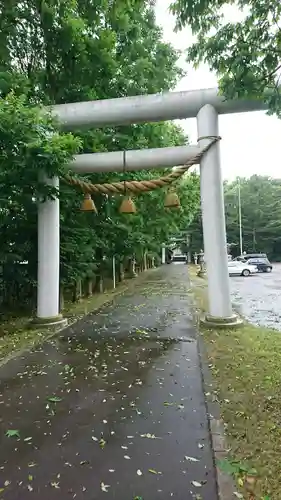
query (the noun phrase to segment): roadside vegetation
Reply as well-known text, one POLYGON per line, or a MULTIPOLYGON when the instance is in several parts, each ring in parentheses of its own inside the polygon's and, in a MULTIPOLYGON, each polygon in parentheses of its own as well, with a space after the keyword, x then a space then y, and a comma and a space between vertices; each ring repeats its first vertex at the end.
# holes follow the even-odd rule
MULTIPOLYGON (((241 498, 256 500, 281 500, 281 472, 280 451, 281 429, 280 421, 281 409, 281 339, 280 332, 271 329, 259 327, 246 323, 237 329, 201 330, 206 345, 209 365, 214 379, 214 388, 212 396, 218 399, 226 429, 227 440, 229 447, 229 457, 221 466, 229 473, 235 477, 241 489, 241 498), (249 477, 253 478, 249 485, 244 479, 249 477)), ((190 270, 192 289, 196 306, 200 311, 207 311, 207 299, 206 280, 197 277, 195 265, 190 270)))
MULTIPOLYGON (((37 279, 37 198, 60 196, 61 257, 60 268, 60 312, 67 316, 70 303, 71 311, 100 300, 97 296, 112 287, 113 256, 115 260, 116 283, 121 283, 135 261, 138 273, 154 260, 156 265, 159 261, 162 243, 187 228, 199 207, 199 177, 195 174, 187 175, 176 185, 182 208, 178 211, 164 210, 165 190, 159 190, 133 198, 138 212, 132 216, 118 213, 122 197, 96 195, 94 199, 98 214, 80 211, 83 193, 61 181, 59 193, 39 181, 38 171, 46 171, 49 176, 57 175, 63 179, 68 172, 68 163, 74 154, 183 145, 188 141, 183 129, 175 124, 166 122, 78 131, 63 133, 51 117, 42 113, 42 106, 162 92, 174 89, 182 74, 178 62, 180 53, 163 40, 161 29, 157 26, 153 5, 149 0, 127 0, 121 3, 98 0, 94 2, 25 1, 1 8, 0 85, 0 144, 1 148, 0 199, 0 356, 45 337, 45 333, 25 329, 28 319, 36 313, 37 279)), ((118 173, 90 173, 82 178, 93 183, 149 179, 165 174, 165 170, 118 173)))

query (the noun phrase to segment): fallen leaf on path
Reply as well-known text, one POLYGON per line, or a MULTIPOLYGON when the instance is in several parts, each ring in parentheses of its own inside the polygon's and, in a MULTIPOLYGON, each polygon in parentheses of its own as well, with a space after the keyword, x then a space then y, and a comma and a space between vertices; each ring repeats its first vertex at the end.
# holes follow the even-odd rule
POLYGON ((196 487, 202 487, 202 484, 196 481, 191 481, 191 484, 196 487))
POLYGON ((6 433, 6 436, 10 438, 11 437, 16 437, 20 438, 20 431, 18 430, 9 429, 6 433))
POLYGON ((162 473, 162 472, 154 470, 155 469, 148 469, 148 470, 150 473, 158 475, 158 474, 161 475, 162 473))
POLYGON ((187 461, 194 462, 198 462, 199 460, 197 458, 193 457, 186 456, 183 458, 187 461))
POLYGON ((104 492, 108 492, 108 488, 110 488, 110 485, 105 485, 102 481, 101 484, 101 490, 104 492))
POLYGON ((48 400, 50 402, 56 403, 57 402, 61 402, 62 400, 62 398, 55 396, 51 396, 53 397, 49 397, 48 400))
POLYGON ((105 446, 106 442, 102 437, 99 442, 100 447, 102 450, 105 446))
POLYGON ((154 434, 147 433, 146 434, 142 434, 139 436, 143 438, 154 439, 162 439, 160 438, 155 436, 154 434))
POLYGON ((58 482, 51 482, 51 486, 55 488, 55 489, 59 489, 60 487, 58 482))

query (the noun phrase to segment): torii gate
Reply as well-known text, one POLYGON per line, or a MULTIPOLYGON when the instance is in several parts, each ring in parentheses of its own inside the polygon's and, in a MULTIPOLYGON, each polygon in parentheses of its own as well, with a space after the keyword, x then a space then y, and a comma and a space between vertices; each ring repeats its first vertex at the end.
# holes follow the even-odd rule
MULTIPOLYGON (((209 142, 211 137, 218 137, 218 115, 223 114, 263 110, 267 108, 263 102, 252 100, 239 100, 227 101, 219 95, 216 88, 182 92, 170 92, 159 94, 57 105, 52 107, 52 112, 59 120, 63 130, 71 130, 75 128, 113 126, 145 122, 150 122, 197 117, 198 145, 131 151, 127 152, 127 170, 151 169, 181 165, 201 151, 209 142)), ((220 161, 219 143, 217 142, 203 157, 200 163, 200 182, 204 243, 208 281, 209 312, 203 320, 210 326, 220 324, 227 326, 236 325, 241 320, 233 313, 231 301, 228 270, 223 189, 220 161)), ((36 323, 44 325, 52 325, 65 323, 59 312, 60 227, 59 198, 39 203, 38 210, 38 286, 36 323)), ((77 155, 69 166, 77 172, 96 172, 123 171, 123 152, 109 152, 77 155)), ((45 181, 59 188, 59 179, 56 177, 45 181)))

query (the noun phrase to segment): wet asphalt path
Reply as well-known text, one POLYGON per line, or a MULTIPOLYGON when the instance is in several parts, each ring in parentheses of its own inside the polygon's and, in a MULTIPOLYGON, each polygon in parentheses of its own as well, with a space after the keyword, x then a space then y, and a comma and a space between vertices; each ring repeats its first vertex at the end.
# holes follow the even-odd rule
POLYGON ((103 498, 121 500, 192 499, 217 500, 216 485, 195 335, 189 306, 187 269, 184 264, 164 267, 149 274, 146 282, 136 286, 135 291, 116 298, 114 303, 91 315, 65 330, 61 338, 54 339, 35 351, 12 361, 0 369, 0 497, 5 500, 56 499, 98 500, 103 498), (6 436, 6 431, 18 431, 17 435, 6 436))
POLYGON ((230 277, 232 299, 235 307, 237 307, 244 317, 254 324, 273 328, 281 331, 281 264, 273 264, 273 269, 272 273, 259 273, 248 278, 240 277, 230 277))

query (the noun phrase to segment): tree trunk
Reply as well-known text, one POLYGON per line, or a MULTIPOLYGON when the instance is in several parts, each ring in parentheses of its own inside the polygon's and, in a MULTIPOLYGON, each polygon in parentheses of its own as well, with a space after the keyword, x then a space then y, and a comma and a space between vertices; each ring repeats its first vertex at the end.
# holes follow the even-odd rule
POLYGON ((75 282, 73 287, 72 302, 74 303, 80 300, 81 300, 82 294, 82 284, 81 279, 80 279, 75 282))
POLYGON ((61 313, 64 309, 64 288, 62 284, 60 287, 60 292, 59 305, 59 309, 61 313))
POLYGON ((147 271, 147 252, 144 252, 143 260, 144 270, 145 271, 147 271))
POLYGON ((119 263, 119 268, 118 272, 119 276, 119 282, 125 281, 124 280, 124 263, 123 261, 119 263))
POLYGON ((87 279, 87 288, 86 293, 87 297, 91 297, 93 293, 93 283, 92 279, 87 279))

